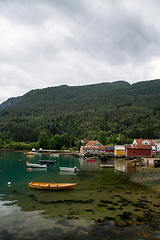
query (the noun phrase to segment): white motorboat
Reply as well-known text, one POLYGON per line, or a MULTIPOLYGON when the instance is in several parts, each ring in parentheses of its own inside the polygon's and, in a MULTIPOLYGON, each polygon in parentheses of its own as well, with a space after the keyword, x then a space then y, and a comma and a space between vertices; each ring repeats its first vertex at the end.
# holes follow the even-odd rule
POLYGON ((60 167, 61 172, 62 171, 73 172, 79 172, 79 168, 78 170, 77 167, 72 168, 66 167, 60 167))
POLYGON ((46 168, 50 165, 46 164, 40 164, 32 163, 28 163, 28 160, 26 163, 27 167, 32 168, 46 168))

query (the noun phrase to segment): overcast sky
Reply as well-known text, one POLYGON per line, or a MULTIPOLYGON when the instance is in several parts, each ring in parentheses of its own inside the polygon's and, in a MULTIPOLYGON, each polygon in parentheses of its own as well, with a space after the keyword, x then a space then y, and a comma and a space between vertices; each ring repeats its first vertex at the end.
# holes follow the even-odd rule
POLYGON ((37 89, 66 84, 70 86, 82 85, 123 80, 132 83, 160 78, 160 0, 18 0, 0 0, 0 103, 11 97, 21 96, 33 89, 37 89))

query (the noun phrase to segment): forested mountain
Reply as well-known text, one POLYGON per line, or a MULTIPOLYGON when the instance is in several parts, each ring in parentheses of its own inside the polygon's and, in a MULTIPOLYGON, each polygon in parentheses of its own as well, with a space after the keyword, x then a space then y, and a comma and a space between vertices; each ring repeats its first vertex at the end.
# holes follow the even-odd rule
POLYGON ((131 85, 124 81, 118 81, 111 83, 105 83, 81 86, 71 86, 64 85, 57 87, 49 87, 49 88, 33 90, 18 98, 13 104, 2 109, 0 109, 0 131, 5 140, 9 140, 25 142, 27 141, 32 142, 37 141, 39 136, 40 132, 45 132, 50 138, 57 134, 60 135, 67 133, 77 138, 97 139, 101 131, 105 132, 107 136, 107 143, 123 143, 135 138, 160 138, 160 105, 159 101, 160 97, 160 80, 139 82, 131 85))

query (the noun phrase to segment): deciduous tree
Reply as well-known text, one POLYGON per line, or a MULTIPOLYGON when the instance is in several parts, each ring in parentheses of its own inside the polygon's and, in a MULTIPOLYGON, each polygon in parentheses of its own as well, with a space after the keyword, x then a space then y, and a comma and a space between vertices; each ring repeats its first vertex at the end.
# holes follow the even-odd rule
POLYGON ((47 149, 49 146, 49 139, 48 135, 44 132, 41 132, 39 135, 39 143, 41 148, 47 149))

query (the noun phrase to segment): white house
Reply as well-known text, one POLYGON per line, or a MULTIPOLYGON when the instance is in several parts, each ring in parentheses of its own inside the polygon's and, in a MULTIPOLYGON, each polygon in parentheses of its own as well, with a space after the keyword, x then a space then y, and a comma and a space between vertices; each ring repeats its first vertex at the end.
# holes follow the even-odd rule
POLYGON ((160 139, 155 139, 157 140, 153 140, 157 148, 157 152, 160 152, 160 139))
POLYGON ((91 153, 92 154, 105 153, 106 151, 105 147, 100 145, 94 146, 90 146, 92 145, 88 146, 81 146, 80 151, 80 153, 91 153))

